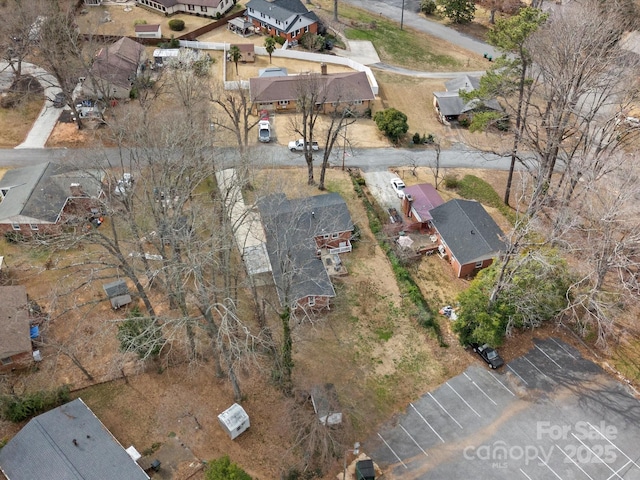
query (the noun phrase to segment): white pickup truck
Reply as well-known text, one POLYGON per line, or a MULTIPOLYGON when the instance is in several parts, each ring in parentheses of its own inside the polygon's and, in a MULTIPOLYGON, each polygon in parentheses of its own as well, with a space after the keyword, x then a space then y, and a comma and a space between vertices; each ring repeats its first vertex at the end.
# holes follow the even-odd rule
MULTIPOLYGON (((304 151, 304 138, 303 140, 302 138, 297 140, 289 142, 288 146, 289 150, 293 152, 298 151, 304 151)), ((311 150, 315 151, 319 151, 319 147, 318 142, 314 141, 310 144, 311 150)), ((307 146, 308 150, 309 146, 307 146)))

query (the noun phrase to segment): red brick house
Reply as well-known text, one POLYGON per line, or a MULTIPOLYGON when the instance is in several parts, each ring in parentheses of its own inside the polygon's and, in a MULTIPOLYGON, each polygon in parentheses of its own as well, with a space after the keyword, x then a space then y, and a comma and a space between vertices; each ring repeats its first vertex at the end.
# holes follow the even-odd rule
POLYGON ((0 302, 3 306, 0 310, 0 371, 4 372, 27 366, 32 360, 32 348, 30 336, 30 319, 28 309, 28 300, 25 286, 2 286, 0 290, 0 302))
POLYGON ((101 172, 78 171, 75 167, 56 164, 48 162, 41 164, 7 171, 0 181, 0 234, 15 232, 27 237, 36 234, 50 234, 59 233, 63 227, 80 225, 85 223, 91 215, 91 209, 97 207, 101 198, 105 196, 101 180, 101 172))
POLYGON ((264 34, 274 36, 280 36, 289 41, 298 40, 306 33, 318 33, 318 28, 319 20, 315 13, 309 12, 300 0, 250 0, 246 6, 246 14, 249 20, 253 23, 254 27, 260 28, 264 34))
POLYGON ((323 101, 316 106, 324 113, 328 114, 346 107, 355 114, 360 115, 364 114, 366 110, 370 109, 375 98, 374 94, 365 72, 345 72, 330 74, 326 74, 326 65, 323 64, 321 74, 312 74, 256 77, 249 80, 250 96, 252 102, 255 106, 255 113, 263 109, 272 111, 295 112, 297 107, 296 102, 300 95, 300 91, 306 89, 304 82, 314 82, 318 87, 317 99, 323 101))
POLYGON ((282 305, 288 305, 294 310, 321 310, 329 307, 331 299, 335 296, 335 291, 321 257, 322 249, 327 249, 331 253, 337 254, 351 251, 350 241, 354 226, 345 202, 339 194, 331 193, 322 195, 290 200, 283 194, 275 194, 261 200, 258 205, 266 237, 266 246, 279 299, 282 305))
POLYGON ((440 245, 440 253, 449 260, 458 278, 467 277, 492 264, 494 259, 504 250, 503 233, 499 227, 479 202, 459 199, 453 199, 431 210, 432 223, 436 231, 440 245))

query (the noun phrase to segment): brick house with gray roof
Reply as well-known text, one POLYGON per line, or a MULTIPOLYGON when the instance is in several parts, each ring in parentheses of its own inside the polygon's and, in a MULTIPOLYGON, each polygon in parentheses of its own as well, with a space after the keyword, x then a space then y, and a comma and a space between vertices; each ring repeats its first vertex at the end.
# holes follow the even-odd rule
POLYGON ((97 207, 101 199, 105 196, 101 182, 102 172, 81 171, 72 166, 46 163, 10 170, 6 172, 0 181, 0 234, 15 232, 25 236, 37 234, 51 234, 60 232, 63 227, 69 225, 79 225, 85 222, 91 214, 91 209, 97 207))
POLYGON ((79 398, 33 418, 0 450, 0 469, 8 480, 107 480, 146 480, 150 478, 82 400, 79 398))
POLYGON ((489 266, 505 247, 502 237, 504 233, 479 202, 469 200, 453 199, 431 210, 431 222, 435 229, 441 246, 448 258, 459 279, 476 273, 481 269, 489 266))
POLYGON ((250 95, 251 101, 255 106, 255 113, 262 109, 282 111, 296 111, 296 101, 300 94, 301 89, 306 89, 304 82, 315 82, 320 91, 317 95, 317 99, 322 101, 322 105, 318 105, 325 114, 347 107, 356 115, 361 115, 372 106, 375 96, 365 72, 341 72, 330 74, 305 74, 299 75, 255 77, 249 80, 250 95))
POLYGON ((267 35, 284 37, 288 41, 298 40, 306 33, 318 33, 319 20, 316 14, 307 10, 307 9, 300 0, 250 0, 246 6, 246 15, 255 27, 259 28, 267 35))
POLYGON ((271 195, 257 202, 266 236, 266 246, 279 299, 282 305, 288 304, 293 309, 318 309, 328 308, 331 298, 335 297, 335 291, 320 255, 323 248, 340 252, 352 251, 350 241, 354 226, 344 199, 337 192, 290 200, 283 194, 271 195))

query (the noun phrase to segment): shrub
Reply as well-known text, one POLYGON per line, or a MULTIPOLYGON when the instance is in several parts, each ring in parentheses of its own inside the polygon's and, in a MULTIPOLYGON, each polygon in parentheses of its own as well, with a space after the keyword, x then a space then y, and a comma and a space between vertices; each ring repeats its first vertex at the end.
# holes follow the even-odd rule
POLYGON ((133 308, 130 312, 128 318, 118 325, 117 339, 120 341, 120 350, 123 352, 133 352, 137 354, 140 359, 146 359, 150 357, 157 357, 160 353, 165 341, 162 335, 161 326, 151 318, 147 317, 143 317, 137 308, 133 308))
POLYGON ((218 20, 222 18, 222 14, 219 12, 217 12, 215 16, 216 19, 218 20))
POLYGON ((456 189, 458 188, 460 183, 459 180, 456 175, 445 175, 443 179, 444 181, 445 187, 448 189, 456 189))
POLYGON ((285 41, 285 37, 279 35, 275 37, 276 44, 283 45, 285 41))
POLYGON ((183 20, 179 19, 173 19, 168 22, 169 26, 169 28, 173 31, 180 31, 184 30, 185 26, 185 22, 183 20))
POLYGON ((416 145, 421 143, 421 137, 419 133, 417 132, 413 134, 412 140, 415 145, 416 143, 416 145))
POLYGON ((210 462, 205 472, 205 480, 252 480, 252 477, 248 475, 245 471, 236 464, 231 462, 229 456, 226 455, 210 462))
POLYGON ((420 10, 426 15, 432 15, 436 12, 437 8, 437 3, 433 0, 422 0, 420 10))
POLYGON ((403 113, 394 108, 389 108, 384 110, 376 112, 373 118, 380 131, 381 131, 396 144, 398 143, 401 138, 405 135, 408 130, 407 116, 403 113))
POLYGON ((52 391, 39 391, 25 394, 21 396, 5 396, 0 398, 2 417, 8 420, 17 423, 49 410, 70 401, 70 391, 68 386, 64 386, 52 391))
POLYGON ((141 25, 146 25, 147 23, 147 21, 143 19, 138 19, 134 20, 134 26, 141 25))

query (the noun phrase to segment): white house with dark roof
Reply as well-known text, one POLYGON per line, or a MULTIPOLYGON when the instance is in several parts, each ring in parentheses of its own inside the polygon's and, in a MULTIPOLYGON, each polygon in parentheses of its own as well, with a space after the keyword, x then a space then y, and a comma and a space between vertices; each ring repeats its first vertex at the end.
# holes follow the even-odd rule
POLYGON ((487 110, 504 111, 496 99, 492 99, 484 101, 476 99, 467 102, 460 96, 460 92, 470 92, 479 88, 480 82, 480 77, 467 75, 464 75, 445 82, 446 91, 442 92, 433 92, 433 104, 442 122, 446 124, 452 121, 457 121, 461 115, 467 114, 471 114, 476 111, 487 110))
POLYGON ((103 172, 81 171, 72 166, 46 163, 10 170, 6 172, 0 181, 0 233, 16 232, 26 236, 41 233, 57 233, 64 225, 71 225, 87 220, 91 213, 91 209, 95 208, 100 199, 105 197, 101 181, 103 172))
POLYGON ((505 248, 502 238, 504 233, 479 202, 470 200, 453 199, 431 210, 431 222, 437 233, 439 242, 442 247, 440 252, 445 254, 448 258, 459 278, 471 275, 483 268, 489 267, 505 248))
POLYGON ((300 0, 250 0, 246 6, 246 14, 249 20, 253 22, 254 27, 259 28, 263 33, 267 35, 284 37, 287 41, 297 40, 306 33, 318 33, 319 19, 315 13, 309 11, 300 0))
POLYGON ((0 450, 0 469, 9 480, 146 480, 150 478, 82 400, 79 398, 33 418, 0 450))

